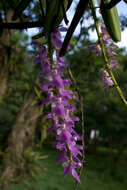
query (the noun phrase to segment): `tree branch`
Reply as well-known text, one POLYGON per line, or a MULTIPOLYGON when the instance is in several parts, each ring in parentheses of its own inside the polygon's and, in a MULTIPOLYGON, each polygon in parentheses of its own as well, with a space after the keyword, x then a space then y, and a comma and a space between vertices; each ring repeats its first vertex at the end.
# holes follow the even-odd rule
POLYGON ((36 21, 38 22, 26 22, 14 23, 10 23, 4 22, 6 23, 0 23, 0 28, 2 28, 5 29, 3 28, 8 29, 19 29, 20 30, 30 28, 43 27, 43 23, 40 21, 36 21))

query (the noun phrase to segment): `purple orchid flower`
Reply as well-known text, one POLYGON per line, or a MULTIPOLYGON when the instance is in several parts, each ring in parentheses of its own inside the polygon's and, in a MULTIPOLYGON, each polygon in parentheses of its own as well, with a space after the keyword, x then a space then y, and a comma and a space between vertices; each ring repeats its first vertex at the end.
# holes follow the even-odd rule
POLYGON ((111 69, 116 68, 120 69, 120 66, 119 66, 117 61, 115 60, 111 60, 110 63, 110 67, 111 69))
POLYGON ((102 82, 105 86, 107 88, 114 86, 114 84, 111 78, 106 70, 103 70, 102 73, 102 82))
POLYGON ((82 150, 82 146, 78 145, 78 141, 81 141, 81 138, 74 129, 75 127, 75 122, 76 122, 80 121, 78 117, 73 116, 74 111, 76 111, 76 108, 72 105, 71 105, 69 100, 73 98, 73 94, 72 90, 68 90, 66 89, 71 83, 70 79, 68 79, 64 78, 64 73, 62 72, 66 69, 67 65, 67 64, 64 58, 59 57, 59 51, 62 44, 60 32, 61 29, 64 33, 66 29, 61 27, 60 29, 57 28, 52 32, 51 37, 53 45, 55 49, 54 60, 54 65, 51 65, 50 61, 48 57, 47 47, 43 45, 34 43, 39 46, 38 47, 38 52, 35 61, 35 63, 40 63, 42 68, 42 73, 44 73, 44 75, 42 79, 42 85, 41 89, 43 93, 44 92, 47 93, 47 97, 43 100, 41 105, 46 104, 50 105, 51 111, 46 115, 47 119, 51 119, 52 123, 51 127, 47 130, 48 133, 52 131, 54 131, 56 135, 56 142, 54 143, 54 147, 58 149, 61 153, 57 161, 57 164, 62 161, 64 168, 64 174, 65 176, 70 173, 72 174, 75 179, 80 183, 80 179, 77 173, 76 168, 78 168, 82 167, 81 160, 80 162, 79 155, 81 158, 82 154, 81 152, 82 150))

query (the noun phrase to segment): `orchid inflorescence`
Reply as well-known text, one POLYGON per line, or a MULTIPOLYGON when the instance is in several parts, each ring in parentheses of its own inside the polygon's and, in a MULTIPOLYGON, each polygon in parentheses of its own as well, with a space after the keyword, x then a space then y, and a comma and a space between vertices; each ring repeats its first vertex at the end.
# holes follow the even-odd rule
MULTIPOLYGON (((109 65, 111 70, 115 68, 116 68, 120 69, 120 65, 119 67, 117 60, 113 59, 115 58, 112 59, 112 57, 117 56, 117 54, 114 50, 118 47, 117 46, 113 44, 113 41, 109 35, 104 24, 102 22, 101 27, 101 33, 103 44, 106 50, 107 55, 109 59, 109 65)), ((106 70, 108 69, 103 68, 102 70, 101 68, 102 74, 102 83, 105 87, 107 89, 110 87, 114 86, 114 83, 109 75, 108 71, 106 70)), ((95 47, 94 45, 93 53, 100 56, 102 55, 102 51, 99 41, 96 45, 95 47)))
POLYGON ((64 168, 64 174, 66 177, 70 172, 79 183, 80 179, 76 170, 76 168, 81 168, 83 163, 80 161, 79 157, 82 158, 82 153, 83 147, 77 144, 77 141, 81 141, 81 138, 74 129, 75 125, 75 122, 79 121, 78 117, 74 116, 74 111, 76 111, 75 106, 70 103, 73 98, 73 91, 68 89, 68 88, 71 83, 70 79, 64 78, 63 70, 67 69, 67 64, 63 58, 59 56, 59 52, 62 45, 61 36, 60 31, 65 31, 67 30, 63 27, 57 28, 51 33, 51 40, 52 48, 54 52, 51 59, 49 56, 49 50, 47 45, 41 44, 39 42, 35 42, 38 46, 38 50, 37 55, 35 59, 35 63, 40 62, 42 67, 42 72, 44 75, 42 79, 43 83, 41 89, 41 90, 47 94, 47 97, 43 100, 41 105, 47 104, 50 105, 50 112, 46 114, 47 119, 52 119, 52 126, 48 130, 48 132, 55 131, 56 138, 56 142, 54 144, 55 148, 62 152, 61 153, 57 161, 57 165, 61 161, 64 168))

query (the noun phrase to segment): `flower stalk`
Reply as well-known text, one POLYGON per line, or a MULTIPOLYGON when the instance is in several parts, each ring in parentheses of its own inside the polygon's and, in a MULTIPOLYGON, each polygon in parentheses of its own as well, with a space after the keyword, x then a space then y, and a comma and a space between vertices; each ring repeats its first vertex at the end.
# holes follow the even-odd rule
POLYGON ((110 64, 106 54, 105 46, 104 46, 102 37, 100 33, 99 28, 98 20, 96 14, 95 5, 94 0, 91 0, 91 6, 93 18, 94 18, 95 26, 98 38, 102 52, 103 57, 106 64, 107 70, 109 74, 109 75, 111 78, 117 91, 117 92, 125 106, 127 107, 127 102, 120 87, 119 86, 115 78, 111 68, 110 69, 110 64))

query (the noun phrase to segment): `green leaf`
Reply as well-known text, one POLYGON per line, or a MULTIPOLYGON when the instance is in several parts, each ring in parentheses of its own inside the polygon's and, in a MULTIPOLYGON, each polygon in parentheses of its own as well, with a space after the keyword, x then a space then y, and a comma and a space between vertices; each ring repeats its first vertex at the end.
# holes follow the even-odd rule
POLYGON ((45 35, 44 34, 42 31, 41 33, 39 33, 33 36, 32 37, 33 40, 41 38, 45 35))
POLYGON ((41 91, 40 91, 35 87, 34 89, 36 94, 39 100, 40 98, 41 100, 41 91))
POLYGON ((30 3, 32 0, 21 0, 18 4, 15 9, 15 11, 12 17, 12 20, 16 20, 22 13, 30 3))
POLYGON ((41 0, 43 8, 44 9, 46 9, 46 0, 41 0))

